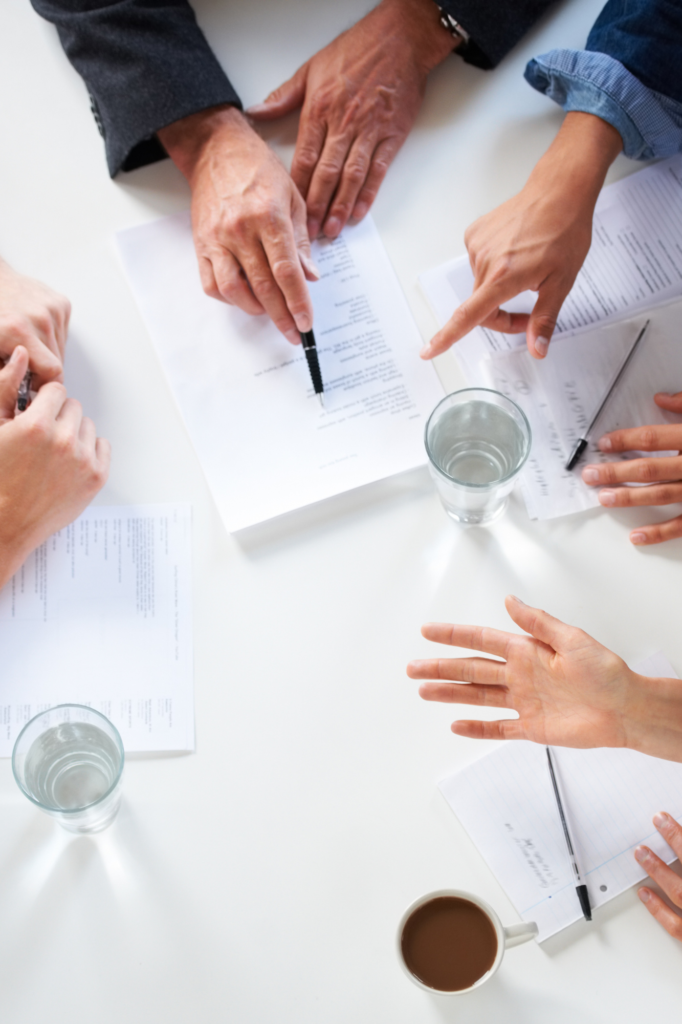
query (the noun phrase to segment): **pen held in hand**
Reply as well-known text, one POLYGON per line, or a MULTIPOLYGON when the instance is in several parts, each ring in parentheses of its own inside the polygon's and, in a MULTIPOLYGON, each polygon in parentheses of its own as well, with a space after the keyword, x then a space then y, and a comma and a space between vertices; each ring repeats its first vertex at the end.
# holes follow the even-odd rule
POLYGON ((576 884, 576 891, 584 917, 588 921, 593 920, 587 887, 584 881, 578 865, 576 854, 563 807, 553 763, 550 749, 547 745, 546 750, 550 775, 563 830, 570 857, 576 884))
POLYGON ((18 390, 17 399, 17 408, 19 412, 24 412, 29 404, 30 398, 30 391, 32 379, 32 374, 30 369, 24 376, 18 390))
POLYGON ((308 366, 309 371, 315 394, 318 395, 321 405, 324 406, 323 396, 324 392, 324 387, 320 369, 317 349, 313 331, 311 330, 307 332, 300 332, 302 343, 308 366))
POLYGON ((564 468, 570 472, 577 463, 587 447, 589 436, 594 426, 624 373, 638 346, 649 326, 651 320, 647 320, 637 337, 611 385, 599 406, 583 435, 577 441, 564 468))

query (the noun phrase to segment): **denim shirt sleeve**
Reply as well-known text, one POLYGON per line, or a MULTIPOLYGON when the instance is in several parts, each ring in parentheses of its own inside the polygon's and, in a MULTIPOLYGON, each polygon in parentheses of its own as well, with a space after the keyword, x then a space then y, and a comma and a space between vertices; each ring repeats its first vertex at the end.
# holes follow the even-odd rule
POLYGON ((565 111, 581 111, 593 114, 612 125, 621 134, 625 156, 643 160, 669 156, 682 151, 682 103, 647 87, 619 61, 607 54, 594 52, 560 49, 548 52, 529 62, 525 72, 526 80, 535 88, 559 104, 565 111))

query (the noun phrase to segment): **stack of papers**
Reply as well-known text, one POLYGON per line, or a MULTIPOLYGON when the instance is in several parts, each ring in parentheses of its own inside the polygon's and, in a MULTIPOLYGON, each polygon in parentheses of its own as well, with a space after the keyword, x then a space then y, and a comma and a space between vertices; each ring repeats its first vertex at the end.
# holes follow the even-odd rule
POLYGON ((255 318, 206 296, 201 288, 188 213, 121 232, 117 239, 125 270, 226 527, 232 532, 427 462, 422 435, 426 419, 444 393, 433 368, 419 359, 421 339, 371 217, 345 231, 336 240, 313 243, 313 256, 323 275, 310 289, 314 310, 314 327, 325 390, 323 409, 313 391, 302 347, 292 347, 265 316, 255 318))
POLYGON ((39 712, 60 703, 83 703, 103 713, 119 729, 126 751, 185 751, 194 749, 193 677, 191 606, 191 507, 185 504, 92 507, 36 550, 0 592, 0 645, 2 649, 2 681, 0 685, 0 756, 7 758, 22 727, 39 712))
MULTIPOLYGON (((540 942, 583 917, 550 777, 544 745, 511 740, 440 783, 439 788, 523 919, 537 922, 540 942)), ((563 791, 563 801, 578 859, 592 907, 597 909, 647 876, 633 856, 633 849, 644 842, 668 864, 677 858, 652 825, 652 816, 661 809, 682 820, 682 765, 623 749, 577 749, 553 747, 553 758, 563 791)), ((661 653, 636 667, 639 673, 675 679, 676 673, 661 653)))

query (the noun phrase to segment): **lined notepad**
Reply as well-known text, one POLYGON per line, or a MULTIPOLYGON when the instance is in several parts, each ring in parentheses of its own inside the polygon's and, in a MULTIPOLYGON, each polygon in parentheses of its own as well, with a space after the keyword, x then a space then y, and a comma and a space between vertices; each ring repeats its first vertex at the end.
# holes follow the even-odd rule
MULTIPOLYGON (((582 917, 543 746, 528 742, 511 741, 439 783, 441 791, 524 920, 537 922, 540 943, 582 917)), ((587 750, 553 747, 553 753, 563 789, 567 814, 592 906, 597 909, 647 876, 633 856, 634 847, 644 842, 669 864, 676 856, 655 830, 651 820, 656 811, 663 810, 682 820, 682 764, 662 760, 628 750, 605 748, 587 750)), ((677 675, 660 653, 635 668, 642 674, 671 678, 677 675)))

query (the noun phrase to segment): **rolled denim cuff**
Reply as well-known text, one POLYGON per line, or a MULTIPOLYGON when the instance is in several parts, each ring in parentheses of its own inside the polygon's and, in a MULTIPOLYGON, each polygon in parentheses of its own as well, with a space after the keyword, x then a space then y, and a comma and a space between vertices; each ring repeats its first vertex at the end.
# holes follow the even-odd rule
POLYGON ((643 160, 669 156, 682 151, 682 103, 647 88, 618 61, 606 54, 587 51, 556 49, 531 60, 525 69, 525 78, 534 88, 548 96, 567 111, 580 111, 593 114, 612 125, 622 136, 624 154, 630 158, 643 160))

